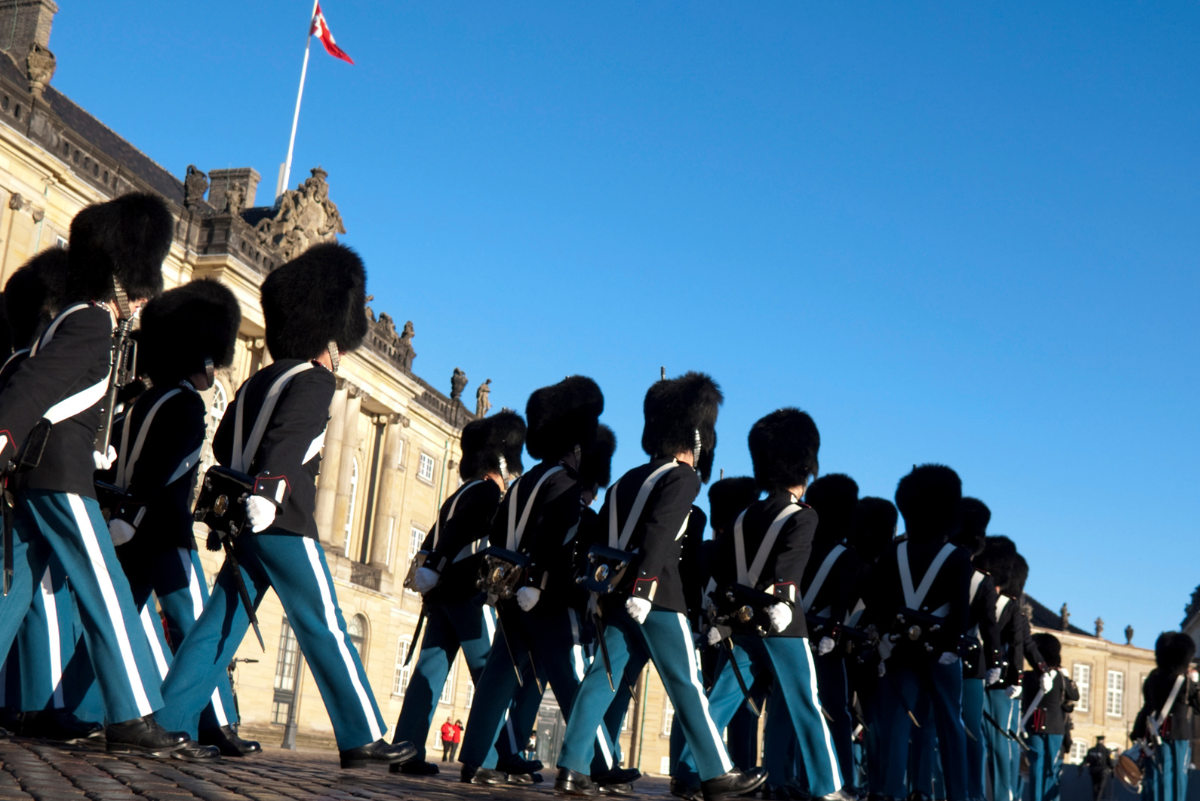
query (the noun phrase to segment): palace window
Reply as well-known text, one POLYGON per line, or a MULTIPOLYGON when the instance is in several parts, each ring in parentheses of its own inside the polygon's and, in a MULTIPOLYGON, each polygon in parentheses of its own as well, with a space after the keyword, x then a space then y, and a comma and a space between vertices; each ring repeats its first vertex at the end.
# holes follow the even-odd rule
POLYGON ((272 724, 285 725, 295 696, 295 682, 297 661, 300 657, 296 638, 286 617, 282 622, 277 662, 274 679, 274 690, 271 717, 272 724))
POLYGON ((466 691, 465 709, 469 710, 471 709, 475 693, 475 686, 472 680, 468 679, 466 691))
POLYGON ((668 698, 664 698, 664 710, 662 734, 666 737, 670 735, 675 713, 674 707, 668 698))
POLYGON ((366 663, 365 643, 367 627, 367 622, 365 617, 361 614, 355 614, 347 623, 347 634, 349 639, 359 656, 361 662, 366 663))
POLYGON ((425 453, 421 453, 419 461, 418 477, 424 481, 432 483, 434 474, 435 460, 425 453))
POLYGON ((406 666, 405 663, 410 645, 409 641, 402 639, 398 642, 392 694, 395 696, 403 697, 409 683, 411 665, 406 666))
POLYGON ((1086 756, 1088 749, 1087 743, 1079 740, 1073 740, 1071 746, 1070 753, 1066 761, 1070 764, 1082 764, 1086 756))
POLYGON ((1090 711, 1090 707, 1091 675, 1092 669, 1090 664, 1078 663, 1073 664, 1073 679, 1079 691, 1080 698, 1076 705, 1075 709, 1080 712, 1086 712, 1090 711))
POLYGON ((1124 681, 1125 676, 1124 672, 1109 670, 1107 676, 1106 709, 1106 715, 1112 717, 1123 717, 1123 709, 1124 681))
POLYGON ((456 659, 451 667, 444 684, 438 703, 448 705, 453 704, 458 662, 456 659))

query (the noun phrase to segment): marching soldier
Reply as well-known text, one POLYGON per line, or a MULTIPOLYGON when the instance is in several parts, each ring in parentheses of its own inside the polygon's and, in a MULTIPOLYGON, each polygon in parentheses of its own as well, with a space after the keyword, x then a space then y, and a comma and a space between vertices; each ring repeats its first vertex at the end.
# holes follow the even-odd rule
POLYGON ((1114 765, 1111 751, 1105 746, 1105 735, 1098 735, 1094 746, 1089 749, 1079 769, 1080 773, 1086 768, 1090 776, 1092 787, 1092 801, 1098 801, 1108 780, 1112 773, 1114 765))
POLYGON ((418 751, 413 759, 392 767, 392 771, 413 775, 437 774, 438 766, 425 760, 425 742, 447 677, 460 649, 475 685, 482 688, 481 674, 493 641, 495 624, 492 607, 476 605, 476 582, 481 556, 494 516, 509 482, 523 473, 521 458, 526 432, 525 420, 509 410, 471 422, 462 429, 461 443, 463 455, 458 470, 464 484, 444 501, 436 524, 422 544, 423 564, 416 569, 413 584, 423 598, 424 635, 420 645, 420 655, 407 688, 392 742, 411 741, 418 751))
POLYGON ((1048 670, 1040 675, 1033 673, 1026 674, 1023 686, 1024 709, 1021 721, 1021 730, 1027 733, 1029 773, 1033 801, 1056 801, 1060 796, 1060 777, 1062 766, 1062 741, 1067 732, 1066 725, 1067 716, 1079 699, 1079 694, 1072 680, 1061 672, 1061 642, 1048 632, 1034 635, 1040 653, 1045 660, 1048 670))
POLYGON ((215 434, 213 451, 219 462, 251 477, 254 486, 244 506, 248 530, 232 544, 236 561, 226 558, 203 613, 180 647, 162 690, 168 703, 158 717, 195 735, 201 714, 245 635, 250 619, 239 598, 241 580, 255 608, 270 587, 275 589, 325 702, 339 747, 342 768, 361 767, 370 762, 397 763, 413 757, 416 750, 410 743, 389 744, 382 738, 386 728, 356 650, 349 640, 315 523, 315 481, 340 355, 359 346, 368 331, 364 313, 366 269, 351 249, 332 243, 316 245, 270 273, 261 289, 267 344, 274 361, 244 382, 215 434))
MULTIPOLYGON (((170 290, 146 305, 138 333, 138 369, 153 384, 114 421, 114 437, 118 450, 117 462, 102 478, 122 494, 110 500, 109 531, 126 574, 162 678, 166 678, 174 649, 178 649, 202 612, 209 595, 193 532, 191 496, 205 438, 207 409, 199 393, 211 388, 214 370, 231 365, 242 313, 233 291, 213 280, 197 280, 170 290), (160 647, 158 617, 147 604, 153 591, 168 629, 170 649, 160 647)), ((229 676, 223 672, 199 721, 199 743, 216 747, 221 755, 238 757, 261 751, 259 744, 239 737, 229 676)))
POLYGON ((1160 635, 1155 646, 1156 668, 1150 672, 1143 685, 1143 706, 1134 721, 1133 736, 1134 741, 1144 741, 1151 754, 1152 765, 1144 772, 1143 797, 1146 801, 1184 801, 1187 797, 1189 768, 1191 761, 1190 739, 1193 735, 1195 718, 1200 711, 1200 694, 1195 667, 1192 663, 1196 650, 1195 643, 1190 636, 1181 632, 1167 632, 1160 635))
MULTIPOLYGON (((711 801, 758 788, 765 777, 760 770, 746 773, 734 769, 707 705, 687 615, 686 595, 679 573, 680 550, 693 502, 710 473, 716 442, 715 424, 722 394, 709 376, 695 372, 653 384, 645 396, 642 447, 652 460, 626 473, 608 492, 598 517, 608 534, 607 544, 613 551, 638 554, 623 581, 597 599, 604 630, 602 635, 615 683, 630 661, 647 658, 654 662, 690 748, 696 753, 704 797, 711 801)), ((598 793, 594 778, 587 775, 593 752, 593 734, 615 697, 603 660, 593 660, 578 693, 559 756, 556 792, 587 797, 598 793)))
POLYGON ((163 757, 189 744, 187 734, 164 731, 151 714, 162 705, 153 658, 95 496, 93 471, 110 464, 110 454, 96 451, 102 402, 108 390, 117 320, 130 320, 147 300, 162 291, 161 266, 173 239, 174 221, 163 200, 149 194, 131 194, 81 210, 72 222, 68 258, 66 305, 40 337, 0 394, 0 463, 37 462, 30 470, 7 477, 10 490, 16 485, 12 589, 0 604, 0 650, 7 653, 52 553, 67 572, 83 624, 88 653, 105 702, 107 750, 163 757), (32 451, 39 440, 45 441, 38 460, 32 451))
MULTIPOLYGON (((714 596, 715 623, 706 637, 712 645, 730 638, 721 669, 708 698, 718 730, 724 727, 745 698, 738 678, 747 672, 756 682, 760 676, 773 676, 772 696, 779 696, 796 738, 797 758, 801 760, 808 796, 825 799, 848 799, 832 738, 817 701, 817 677, 805 617, 801 611, 801 589, 818 522, 816 511, 798 502, 818 468, 819 432, 809 415, 795 408, 782 408, 755 422, 748 437, 756 482, 768 497, 750 505, 735 521, 732 535, 723 541, 714 596), (726 598, 735 597, 734 608, 756 605, 754 631, 736 628, 742 617, 726 613, 726 598)), ((684 754, 674 780, 681 785, 689 784, 693 749, 684 754)))

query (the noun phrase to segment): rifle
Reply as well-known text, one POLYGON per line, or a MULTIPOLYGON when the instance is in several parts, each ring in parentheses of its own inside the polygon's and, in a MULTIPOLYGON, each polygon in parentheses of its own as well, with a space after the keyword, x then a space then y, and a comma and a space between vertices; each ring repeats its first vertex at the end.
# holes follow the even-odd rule
POLYGON ((118 301, 122 312, 113 341, 113 365, 108 386, 101 411, 102 419, 95 440, 95 451, 103 455, 107 455, 111 439, 111 431, 118 394, 120 389, 133 381, 136 377, 136 343, 131 336, 132 321, 123 291, 118 287, 118 301))

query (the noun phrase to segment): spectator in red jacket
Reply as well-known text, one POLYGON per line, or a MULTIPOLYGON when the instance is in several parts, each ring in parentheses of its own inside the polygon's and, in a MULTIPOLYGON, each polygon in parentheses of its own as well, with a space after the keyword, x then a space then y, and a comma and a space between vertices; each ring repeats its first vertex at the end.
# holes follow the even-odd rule
POLYGON ((461 731, 452 723, 449 716, 441 727, 440 732, 443 748, 443 762, 450 762, 454 760, 458 741, 456 737, 461 731))
POLYGON ((451 761, 454 761, 457 752, 462 739, 464 726, 461 720, 456 720, 453 726, 453 743, 451 753, 451 761))

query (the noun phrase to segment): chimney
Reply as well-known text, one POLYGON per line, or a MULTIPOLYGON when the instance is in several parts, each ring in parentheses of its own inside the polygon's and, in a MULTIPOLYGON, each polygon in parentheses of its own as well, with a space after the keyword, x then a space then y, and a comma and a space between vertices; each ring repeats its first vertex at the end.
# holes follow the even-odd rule
POLYGON ((252 168, 219 169, 211 170, 208 174, 209 182, 208 203, 219 213, 226 211, 228 206, 231 213, 237 214, 254 205, 256 192, 261 176, 252 168))
POLYGON ((0 0, 0 49, 8 53, 19 65, 23 65, 27 55, 34 44, 48 50, 53 19, 58 9, 54 0, 0 0))

